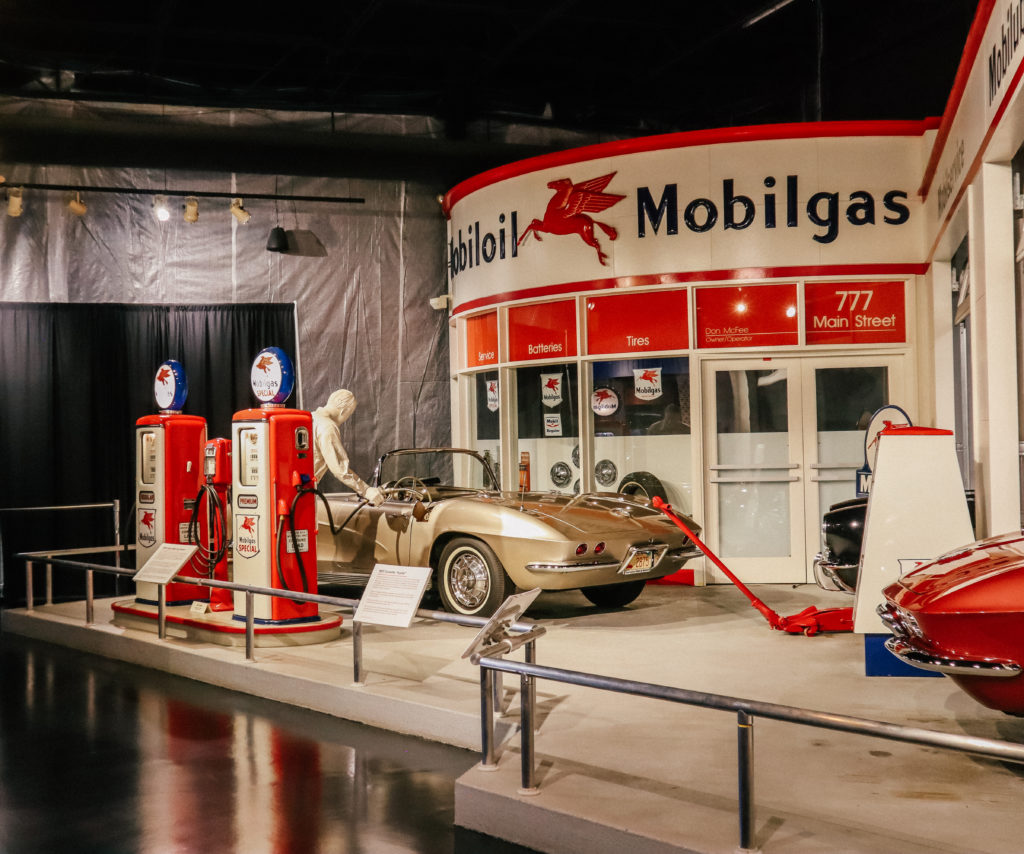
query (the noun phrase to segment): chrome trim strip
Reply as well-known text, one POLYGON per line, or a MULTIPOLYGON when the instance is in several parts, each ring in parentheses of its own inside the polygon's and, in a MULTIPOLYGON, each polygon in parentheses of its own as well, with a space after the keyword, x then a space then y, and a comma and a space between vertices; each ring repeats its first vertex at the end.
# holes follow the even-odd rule
POLYGON ((902 638, 892 637, 885 641, 886 648, 899 659, 910 666, 954 676, 973 676, 997 678, 1011 678, 1019 675, 1022 670, 1020 665, 1008 660, 952 658, 935 655, 916 648, 902 638))
POLYGON ((526 571, 538 573, 559 573, 563 574, 568 573, 612 568, 617 565, 613 560, 609 562, 579 563, 532 563, 525 566, 526 571))

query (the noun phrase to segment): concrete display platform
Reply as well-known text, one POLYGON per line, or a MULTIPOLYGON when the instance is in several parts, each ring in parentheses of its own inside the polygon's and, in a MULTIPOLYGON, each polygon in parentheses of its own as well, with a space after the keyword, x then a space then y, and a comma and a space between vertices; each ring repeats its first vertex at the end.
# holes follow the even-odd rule
MULTIPOLYGON (((711 854, 738 850, 735 715, 547 682, 538 683, 538 795, 520 795, 517 682, 506 676, 504 692, 509 711, 499 722, 499 739, 504 741, 497 771, 473 768, 456 783, 456 823, 542 851, 565 853, 690 851, 711 854)), ((697 588, 651 586, 632 606, 619 612, 594 609, 576 592, 541 595, 526 615, 548 628, 536 647, 540 664, 959 733, 1024 743, 1024 722, 981 707, 945 678, 864 677, 862 637, 853 635, 796 636, 775 632, 732 586, 697 588)), ((766 852, 1015 853, 1024 850, 1024 767, 935 749, 755 719, 756 842, 766 852)), ((472 749, 479 749, 479 671, 460 657, 476 631, 448 624, 417 621, 409 630, 364 626, 365 685, 352 685, 351 637, 344 626, 340 638, 312 646, 259 650, 253 663, 238 649, 172 638, 161 641, 152 633, 114 625, 108 602, 97 603, 95 625, 86 628, 82 603, 3 611, 3 629, 393 730, 472 749)), ((760 585, 756 592, 780 614, 791 614, 810 604, 834 608, 850 601, 810 586, 760 585)))

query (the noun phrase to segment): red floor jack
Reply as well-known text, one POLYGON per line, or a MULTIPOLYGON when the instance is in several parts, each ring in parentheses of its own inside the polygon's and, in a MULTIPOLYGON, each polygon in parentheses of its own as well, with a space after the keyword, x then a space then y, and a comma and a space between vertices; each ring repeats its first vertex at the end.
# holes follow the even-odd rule
POLYGON ((652 499, 652 505, 671 519, 700 549, 746 596, 750 601, 752 606, 762 614, 772 628, 794 634, 802 634, 812 636, 821 632, 844 632, 853 631, 853 607, 821 609, 811 606, 796 614, 789 616, 781 616, 756 597, 744 583, 726 567, 722 561, 708 548, 686 524, 673 513, 671 506, 657 496, 652 499))

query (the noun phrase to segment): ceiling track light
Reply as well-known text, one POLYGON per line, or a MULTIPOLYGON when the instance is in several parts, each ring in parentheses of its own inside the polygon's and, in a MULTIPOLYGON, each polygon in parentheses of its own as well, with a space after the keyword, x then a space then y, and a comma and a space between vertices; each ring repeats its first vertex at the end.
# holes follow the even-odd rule
POLYGON ((169 221, 170 213, 167 202, 167 196, 163 195, 154 195, 153 208, 154 215, 158 221, 163 222, 169 221))
POLYGON ((70 212, 79 217, 84 216, 87 210, 87 205, 81 198, 80 192, 76 191, 72 197, 68 202, 68 208, 70 212))
POLYGON ((230 212, 240 224, 247 224, 251 218, 251 214, 243 208, 243 200, 240 198, 233 198, 229 208, 230 212))
POLYGON ((186 223, 196 223, 199 217, 198 204, 198 200, 195 196, 190 196, 185 199, 183 218, 186 223))
POLYGON ((22 215, 23 209, 23 187, 10 187, 7 192, 7 212, 10 217, 18 217, 22 215))

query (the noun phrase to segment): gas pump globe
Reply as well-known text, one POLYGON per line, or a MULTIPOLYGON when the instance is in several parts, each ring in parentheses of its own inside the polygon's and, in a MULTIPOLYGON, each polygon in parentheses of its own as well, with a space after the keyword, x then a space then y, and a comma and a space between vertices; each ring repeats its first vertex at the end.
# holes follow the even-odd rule
MULTIPOLYGON (((251 388, 262 406, 234 413, 232 425, 232 487, 234 575, 235 583, 313 593, 317 592, 316 513, 313 472, 312 413, 284 407, 296 382, 291 360, 281 348, 271 347, 260 351, 251 368, 251 388)), ((254 620, 264 623, 301 622, 318 620, 317 603, 299 602, 279 597, 256 596, 254 620)), ((245 619, 245 593, 235 591, 235 619, 245 619)))
MULTIPOLYGON (((188 531, 194 504, 202 479, 202 463, 206 434, 206 422, 202 417, 182 414, 188 391, 187 377, 181 364, 169 359, 159 366, 154 382, 154 397, 160 413, 139 418, 136 423, 136 542, 137 568, 142 568, 161 543, 189 543, 188 531)), ((208 598, 210 589, 183 582, 172 582, 167 585, 166 599, 167 605, 184 604, 208 598)), ((139 603, 156 604, 158 600, 158 585, 150 582, 138 582, 135 597, 139 603)), ((202 577, 191 562, 178 574, 202 577)), ((206 537, 207 525, 202 522, 200 536, 206 537)))

